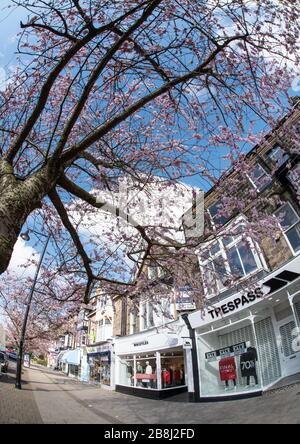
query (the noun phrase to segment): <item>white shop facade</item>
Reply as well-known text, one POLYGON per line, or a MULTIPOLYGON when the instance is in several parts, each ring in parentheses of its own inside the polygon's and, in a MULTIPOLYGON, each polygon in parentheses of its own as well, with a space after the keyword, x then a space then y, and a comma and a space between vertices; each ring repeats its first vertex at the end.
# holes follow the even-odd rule
POLYGON ((189 381, 192 382, 191 367, 191 353, 189 339, 189 333, 183 320, 180 317, 177 321, 171 322, 164 326, 152 328, 143 332, 124 337, 115 338, 115 365, 116 391, 143 397, 159 399, 183 392, 188 390, 189 381))
POLYGON ((214 300, 207 309, 191 313, 188 318, 191 326, 195 331, 198 363, 200 400, 215 400, 231 397, 255 396, 283 381, 287 378, 300 372, 300 256, 297 256, 280 268, 261 279, 248 291, 239 291, 226 298, 219 296, 219 300, 214 300))

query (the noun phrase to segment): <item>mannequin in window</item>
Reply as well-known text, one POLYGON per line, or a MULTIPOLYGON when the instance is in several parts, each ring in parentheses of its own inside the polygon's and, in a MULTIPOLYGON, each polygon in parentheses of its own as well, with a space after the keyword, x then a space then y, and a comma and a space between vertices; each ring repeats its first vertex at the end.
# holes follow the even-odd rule
POLYGON ((250 377, 253 377, 256 385, 258 385, 258 379, 256 367, 256 363, 258 360, 257 352, 255 348, 250 345, 251 344, 247 342, 247 351, 241 355, 240 360, 241 374, 243 378, 246 378, 246 387, 248 388, 250 384, 250 377))
MULTIPOLYGON (((137 362, 136 373, 139 374, 143 374, 144 372, 143 368, 140 362, 137 362)), ((138 379, 137 377, 137 386, 141 386, 143 385, 141 379, 138 379)))
POLYGON ((127 374, 128 384, 131 385, 132 385, 133 381, 133 369, 131 364, 129 363, 131 362, 126 362, 127 368, 127 374))
POLYGON ((140 362, 137 362, 137 370, 136 368, 138 374, 143 373, 143 368, 140 362))
POLYGON ((170 385, 171 383, 171 378, 170 371, 165 368, 162 371, 162 384, 163 388, 164 388, 170 385))
POLYGON ((145 378, 141 381, 144 383, 145 383, 146 387, 150 388, 151 386, 151 381, 150 376, 148 379, 146 376, 149 375, 149 376, 152 375, 152 367, 149 362, 150 361, 146 361, 145 376, 145 378))

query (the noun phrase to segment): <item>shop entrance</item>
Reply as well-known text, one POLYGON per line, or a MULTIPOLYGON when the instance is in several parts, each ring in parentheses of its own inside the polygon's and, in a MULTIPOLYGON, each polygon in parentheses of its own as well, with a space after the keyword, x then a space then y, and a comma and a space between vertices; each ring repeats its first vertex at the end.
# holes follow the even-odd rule
POLYGON ((287 376, 300 372, 300 349, 299 338, 297 328, 295 321, 294 316, 290 316, 283 321, 278 323, 278 327, 280 335, 282 360, 284 365, 283 370, 284 375, 287 376))

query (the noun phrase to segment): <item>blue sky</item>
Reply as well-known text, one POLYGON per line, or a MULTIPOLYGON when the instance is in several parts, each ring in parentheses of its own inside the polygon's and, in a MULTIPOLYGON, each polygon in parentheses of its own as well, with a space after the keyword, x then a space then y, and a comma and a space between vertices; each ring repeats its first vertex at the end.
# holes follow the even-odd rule
POLYGON ((21 9, 14 7, 9 8, 11 9, 6 9, 7 6, 11 4, 10 0, 1 0, 0 13, 0 28, 1 32, 0 36, 0 89, 4 79, 4 74, 6 78, 9 76, 9 69, 15 65, 16 60, 15 56, 16 46, 16 36, 20 29, 20 20, 26 19, 26 14, 21 9))

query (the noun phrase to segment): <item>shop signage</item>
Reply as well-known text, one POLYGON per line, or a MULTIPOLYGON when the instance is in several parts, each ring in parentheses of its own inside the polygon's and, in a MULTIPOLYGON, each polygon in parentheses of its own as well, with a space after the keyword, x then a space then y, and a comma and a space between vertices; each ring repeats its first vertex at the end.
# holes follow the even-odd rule
POLYGON ((260 287, 253 291, 249 291, 245 296, 244 294, 230 301, 208 311, 209 316, 210 315, 213 320, 235 311, 256 301, 261 298, 264 294, 260 287))
POLYGON ((183 341, 183 349, 192 349, 192 340, 189 338, 185 338, 183 341))
POLYGON ((191 310, 195 310, 196 306, 194 302, 193 298, 191 294, 187 293, 186 289, 182 289, 180 288, 176 297, 176 310, 179 311, 191 310))
POLYGON ((277 291, 277 290, 287 286, 292 282, 300 278, 299 270, 300 268, 300 256, 298 255, 287 264, 274 272, 269 274, 263 281, 259 281, 255 290, 244 293, 238 292, 228 298, 223 302, 216 303, 211 305, 211 308, 204 310, 199 310, 194 312, 189 315, 189 320, 192 327, 194 329, 231 315, 245 308, 248 308, 264 299, 267 294, 270 295, 277 291))
POLYGON ((152 352, 172 347, 182 346, 183 341, 182 339, 182 335, 189 336, 185 326, 178 321, 173 322, 170 326, 161 328, 159 333, 157 330, 153 330, 137 334, 135 338, 130 337, 126 338, 117 338, 115 344, 115 352, 117 355, 141 352, 152 352))
POLYGON ((216 350, 205 353, 205 357, 209 362, 214 361, 215 361, 219 358, 222 359, 220 358, 231 356, 237 356, 243 354, 247 349, 246 342, 242 342, 231 346, 216 350))
POLYGON ((203 311, 198 311, 193 313, 189 315, 189 320, 191 324, 192 328, 196 328, 216 320, 221 319, 229 315, 251 306, 263 298, 265 294, 265 292, 261 287, 257 287, 254 291, 249 291, 245 294, 236 294, 224 302, 215 304, 210 308, 203 311))
POLYGON ((107 352, 110 351, 110 346, 109 344, 105 344, 105 345, 96 346, 92 346, 86 347, 87 354, 91 354, 107 352))
POLYGON ((138 347, 140 346, 147 345, 150 343, 146 340, 142 341, 134 343, 133 344, 134 347, 138 347))

